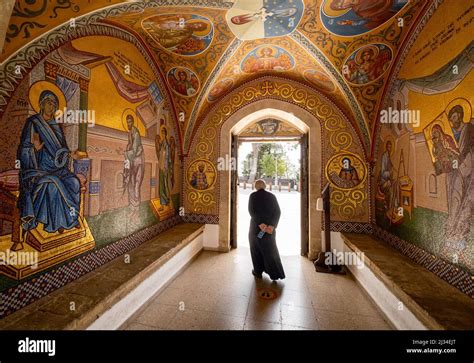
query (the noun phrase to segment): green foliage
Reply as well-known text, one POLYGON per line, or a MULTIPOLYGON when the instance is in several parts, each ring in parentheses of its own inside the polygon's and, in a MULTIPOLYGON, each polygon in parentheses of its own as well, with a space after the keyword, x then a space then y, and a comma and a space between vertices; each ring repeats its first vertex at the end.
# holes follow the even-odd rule
POLYGON ((269 143, 261 142, 259 143, 252 143, 252 147, 253 151, 244 156, 246 157, 240 158, 239 165, 239 176, 247 177, 251 176, 255 166, 256 168, 256 178, 267 177, 274 177, 299 180, 300 166, 297 162, 293 162, 294 158, 289 157, 300 146, 296 143, 289 143, 281 142, 269 143))
POLYGON ((259 159, 259 164, 261 173, 266 176, 271 176, 275 175, 276 169, 275 156, 272 154, 263 154, 259 159))
POLYGON ((251 169, 251 164, 253 157, 253 155, 250 151, 243 160, 241 166, 241 175, 247 177, 250 175, 251 169))
POLYGON ((260 146, 258 161, 258 174, 261 176, 273 176, 277 175, 278 178, 282 177, 289 178, 297 178, 299 173, 299 167, 290 161, 288 157, 289 152, 296 149, 298 145, 296 144, 272 143, 267 143, 260 146))

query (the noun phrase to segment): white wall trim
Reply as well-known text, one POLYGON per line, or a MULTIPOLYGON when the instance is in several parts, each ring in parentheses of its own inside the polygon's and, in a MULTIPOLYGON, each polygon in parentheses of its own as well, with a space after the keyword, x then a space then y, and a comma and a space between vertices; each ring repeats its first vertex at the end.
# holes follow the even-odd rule
POLYGON ((219 245, 219 225, 217 224, 206 224, 204 229, 203 246, 205 250, 218 251, 220 250, 219 245))

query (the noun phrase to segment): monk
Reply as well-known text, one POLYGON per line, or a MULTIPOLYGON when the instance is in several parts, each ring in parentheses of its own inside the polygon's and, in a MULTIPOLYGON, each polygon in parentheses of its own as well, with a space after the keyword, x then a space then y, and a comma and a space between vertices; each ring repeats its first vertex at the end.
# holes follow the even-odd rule
POLYGON ((262 278, 262 272, 267 273, 273 281, 286 278, 276 243, 276 229, 280 218, 281 212, 275 195, 265 190, 266 186, 266 182, 260 179, 254 182, 256 191, 250 195, 248 208, 251 218, 249 233, 249 238, 251 255, 253 266, 252 274, 258 278, 262 278))

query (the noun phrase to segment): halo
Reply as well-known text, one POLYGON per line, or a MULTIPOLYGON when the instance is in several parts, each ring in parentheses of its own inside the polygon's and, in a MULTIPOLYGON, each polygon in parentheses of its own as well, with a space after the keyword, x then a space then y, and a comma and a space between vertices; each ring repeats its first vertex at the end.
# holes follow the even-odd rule
POLYGON ((162 130, 165 129, 167 133, 167 136, 169 136, 169 132, 166 126, 167 125, 161 125, 160 128, 160 135, 161 137, 162 130))
MULTIPOLYGON (((454 106, 459 105, 463 108, 464 112, 464 118, 462 121, 465 123, 469 123, 472 117, 472 108, 470 102, 463 98, 456 98, 451 101, 446 108, 445 111, 446 116, 448 116, 449 112, 454 106)), ((449 123, 449 119, 448 117, 448 121, 449 123)))
POLYGON ((41 80, 36 82, 32 84, 29 90, 29 101, 32 107, 36 113, 40 113, 40 109, 39 98, 42 91, 48 90, 54 93, 58 98, 59 102, 58 106, 58 110, 63 110, 67 105, 65 96, 59 87, 53 83, 48 81, 41 80))
POLYGON ((269 56, 274 57, 276 55, 277 51, 277 49, 272 46, 268 45, 262 45, 264 46, 260 46, 256 51, 256 55, 259 57, 262 57, 263 55, 263 49, 268 48, 272 50, 272 54, 269 56))
POLYGON ((195 73, 191 70, 187 68, 178 66, 179 67, 174 67, 170 69, 167 73, 167 81, 173 92, 178 95, 182 97, 192 97, 196 95, 200 88, 200 84, 199 79, 195 73), (172 78, 171 79, 171 75, 174 79, 174 80, 179 81, 178 75, 176 74, 183 70, 186 76, 186 80, 189 81, 193 80, 193 76, 197 84, 194 93, 190 95, 186 95, 181 93, 176 90, 173 84, 174 82, 172 78))
POLYGON ((186 68, 180 67, 176 67, 172 72, 176 80, 179 80, 179 73, 184 72, 186 76, 186 80, 189 81, 191 79, 191 75, 189 73, 186 68))
POLYGON ((338 17, 350 11, 351 11, 351 7, 341 10, 335 10, 331 9, 330 5, 333 0, 324 0, 324 4, 322 6, 322 10, 325 15, 331 17, 338 17))
POLYGON ((138 119, 136 113, 131 108, 127 108, 123 111, 122 116, 122 125, 124 130, 128 132, 128 128, 126 119, 128 115, 132 115, 134 119, 134 126, 138 126, 137 121, 138 123, 138 119))
POLYGON ((340 160, 343 165, 343 161, 347 159, 351 164, 352 162, 352 160, 350 156, 342 156, 340 160))
POLYGON ((353 187, 356 187, 364 183, 367 177, 367 169, 362 159, 357 155, 350 152, 346 152, 340 153, 334 155, 329 159, 325 168, 325 174, 328 181, 334 186, 340 189, 349 189, 347 188, 343 188, 340 186, 336 185, 330 177, 333 170, 331 170, 332 167, 336 167, 339 169, 343 159, 348 158, 351 162, 351 163, 354 168, 358 172, 360 180, 358 184, 353 187))
POLYGON ((208 189, 198 190, 202 192, 213 188, 216 182, 217 178, 217 172, 216 168, 209 160, 205 159, 195 159, 189 164, 187 168, 186 175, 187 182, 191 188, 196 189, 192 186, 190 181, 190 177, 194 171, 198 171, 199 164, 203 163, 205 168, 204 172, 208 178, 208 189))
POLYGON ((390 141, 392 145, 391 152, 390 151, 390 156, 393 156, 395 151, 396 146, 394 137, 390 135, 388 135, 383 142, 383 151, 384 153, 386 149, 386 145, 388 141, 390 141))
POLYGON ((442 132, 446 134, 445 125, 441 120, 436 120, 432 122, 432 123, 429 127, 429 134, 431 139, 432 130, 435 125, 439 125, 441 127, 442 131, 442 132))
POLYGON ((443 120, 442 118, 446 117, 445 116, 442 112, 441 114, 436 117, 436 118, 423 128, 423 132, 427 141, 428 142, 432 142, 432 129, 435 125, 439 125, 441 127, 442 131, 442 132, 446 134, 446 129, 445 131, 446 124, 443 120))
POLYGON ((185 22, 190 24, 192 23, 203 22, 206 24, 206 28, 204 30, 200 31, 193 30, 193 34, 196 36, 201 37, 203 37, 207 35, 211 32, 212 28, 209 20, 205 18, 194 18, 196 19, 191 19, 185 22))
POLYGON ((371 49, 373 50, 373 58, 377 58, 379 52, 379 48, 377 46, 371 45, 367 45, 357 50, 354 58, 354 59, 357 64, 361 64, 362 62, 362 55, 366 50, 371 49))

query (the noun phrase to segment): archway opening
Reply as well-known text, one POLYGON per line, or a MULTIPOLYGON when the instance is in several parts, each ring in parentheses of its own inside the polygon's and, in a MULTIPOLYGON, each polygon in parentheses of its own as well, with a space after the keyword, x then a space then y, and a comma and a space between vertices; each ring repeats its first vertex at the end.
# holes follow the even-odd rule
POLYGON ((249 236, 250 216, 248 206, 249 197, 254 191, 254 182, 258 179, 264 179, 267 185, 267 190, 275 195, 280 206, 281 214, 277 230, 277 244, 281 254, 287 256, 293 256, 297 255, 308 256, 309 248, 309 167, 308 142, 309 130, 308 126, 292 113, 276 109, 267 108, 252 113, 240 119, 229 131, 231 135, 231 145, 230 149, 231 159, 235 160, 235 167, 230 173, 229 193, 230 197, 230 247, 235 248, 239 246, 249 247, 249 236))
POLYGON ((276 195, 281 211, 281 215, 277 230, 277 244, 280 255, 285 256, 301 255, 301 172, 301 148, 299 139, 292 139, 284 140, 280 138, 274 138, 266 140, 253 140, 250 138, 239 141, 237 156, 238 163, 237 168, 237 194, 235 200, 237 212, 233 221, 236 225, 236 246, 249 248, 248 232, 250 221, 250 215, 248 209, 249 194, 255 192, 254 181, 258 179, 266 180, 267 190, 276 195))
MULTIPOLYGON (((289 138, 300 140, 301 146, 301 166, 306 172, 299 176, 304 179, 300 189, 306 188, 301 201, 301 221, 301 242, 300 254, 314 260, 321 247, 321 214, 315 209, 316 199, 320 196, 321 186, 321 164, 322 160, 321 145, 321 123, 307 111, 297 105, 279 100, 271 99, 262 99, 245 106, 228 116, 221 126, 220 132, 219 159, 232 160, 233 158, 237 159, 238 139, 244 140, 250 136, 257 137, 258 141, 264 140, 268 141, 280 138, 287 142, 289 138), (285 127, 275 129, 286 132, 280 133, 275 133, 272 126, 267 125, 268 120, 276 121, 285 127), (260 130, 256 135, 252 132, 260 130), (255 126, 260 123, 260 127, 255 126)), ((232 222, 237 212, 237 205, 234 201, 237 197, 237 168, 233 169, 220 170, 219 183, 219 243, 220 250, 227 251, 237 246, 236 224, 232 222)))

